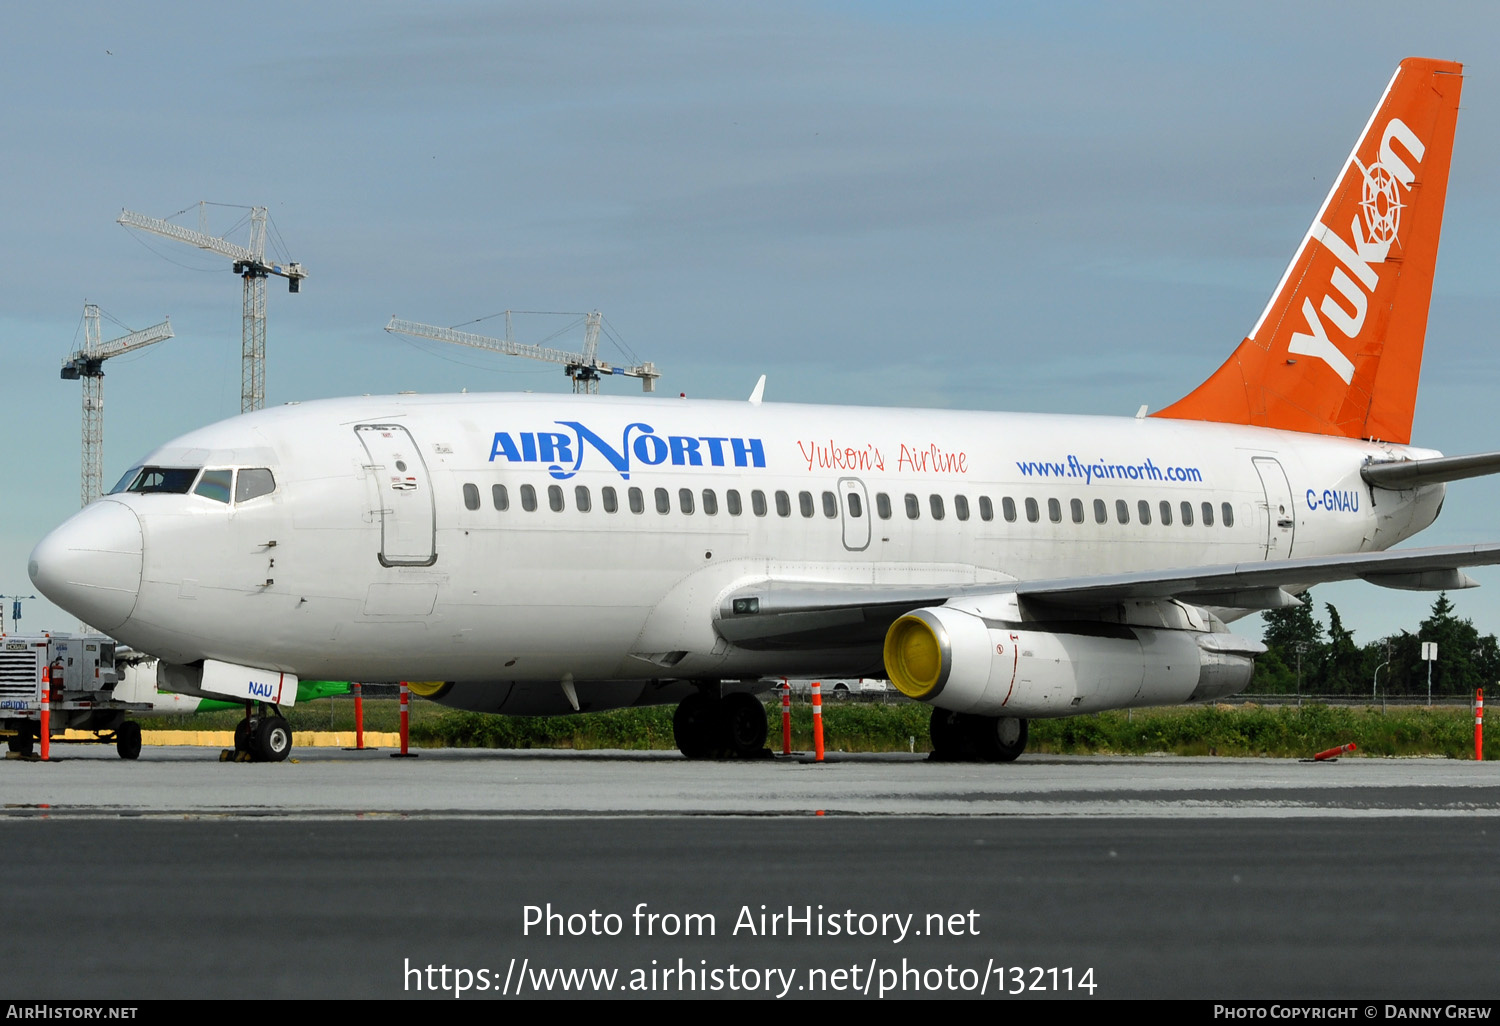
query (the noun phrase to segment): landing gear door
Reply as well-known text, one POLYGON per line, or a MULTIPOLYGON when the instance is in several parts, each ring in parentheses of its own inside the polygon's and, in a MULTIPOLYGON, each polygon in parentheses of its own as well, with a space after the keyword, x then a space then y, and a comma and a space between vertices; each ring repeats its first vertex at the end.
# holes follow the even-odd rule
POLYGON ((865 487, 860 479, 854 478, 843 478, 838 481, 843 532, 843 545, 850 551, 862 551, 868 548, 871 538, 870 511, 865 487))
POLYGON ((397 425, 357 425, 355 430, 368 455, 367 469, 373 488, 374 513, 381 525, 381 544, 378 557, 383 566, 427 566, 435 563, 435 506, 431 480, 418 447, 404 427, 397 425))
POLYGON ((1253 463, 1264 488, 1267 517, 1267 527, 1266 560, 1287 558, 1292 555, 1295 532, 1295 508, 1290 485, 1283 469, 1276 459, 1268 457, 1254 457, 1253 463))

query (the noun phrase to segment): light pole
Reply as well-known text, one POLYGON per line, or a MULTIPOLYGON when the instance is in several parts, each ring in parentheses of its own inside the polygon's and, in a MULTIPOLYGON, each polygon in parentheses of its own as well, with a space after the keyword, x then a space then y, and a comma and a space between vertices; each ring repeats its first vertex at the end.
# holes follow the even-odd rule
MULTIPOLYGON (((19 620, 21 616, 21 608, 20 604, 22 600, 36 600, 36 595, 0 595, 0 603, 6 600, 11 600, 13 604, 12 608, 13 630, 19 631, 19 620)), ((4 622, 3 605, 0 605, 0 633, 4 633, 4 622)))

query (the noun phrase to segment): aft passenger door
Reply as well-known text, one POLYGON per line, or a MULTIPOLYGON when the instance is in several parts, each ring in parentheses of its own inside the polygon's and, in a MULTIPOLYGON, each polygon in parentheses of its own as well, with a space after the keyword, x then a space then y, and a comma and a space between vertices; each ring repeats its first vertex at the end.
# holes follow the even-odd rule
POLYGON ((366 469, 373 486, 374 507, 372 513, 380 518, 381 542, 378 558, 383 566, 425 566, 435 564, 435 505, 430 476, 417 446, 406 429, 398 425, 357 425, 355 430, 369 457, 366 469))
POLYGON ((1266 559, 1289 558, 1292 554, 1295 532, 1295 509, 1291 489, 1283 468, 1276 459, 1268 457, 1254 457, 1253 463, 1263 485, 1267 515, 1266 559))
POLYGON ((844 547, 850 551, 862 551, 868 548, 871 538, 870 515, 865 487, 860 479, 854 478, 841 478, 838 483, 840 498, 844 547))

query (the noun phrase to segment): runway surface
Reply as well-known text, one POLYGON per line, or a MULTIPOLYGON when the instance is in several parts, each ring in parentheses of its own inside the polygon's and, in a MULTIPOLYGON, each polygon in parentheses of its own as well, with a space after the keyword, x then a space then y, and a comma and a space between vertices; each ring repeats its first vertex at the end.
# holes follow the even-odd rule
POLYGON ((1465 761, 1345 759, 1329 766, 1274 760, 1025 757, 1011 766, 939 765, 911 756, 846 757, 821 767, 794 760, 696 764, 658 753, 425 752, 409 761, 378 753, 300 752, 296 764, 222 765, 204 750, 155 750, 128 764, 104 749, 64 749, 64 762, 0 764, 0 853, 9 872, 0 994, 28 998, 266 997, 446 997, 465 982, 467 1002, 513 996, 522 979, 557 996, 851 997, 987 996, 1025 985, 1025 997, 1348 998, 1352 1000, 1490 998, 1500 989, 1490 949, 1500 885, 1491 870, 1500 828, 1500 768, 1465 761), (610 972, 565 985, 558 968, 610 972))

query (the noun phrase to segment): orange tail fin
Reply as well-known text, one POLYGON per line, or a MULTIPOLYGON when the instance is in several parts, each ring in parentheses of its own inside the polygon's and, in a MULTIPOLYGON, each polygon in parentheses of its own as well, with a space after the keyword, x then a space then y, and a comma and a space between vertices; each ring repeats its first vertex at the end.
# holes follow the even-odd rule
POLYGON ((1156 416, 1242 424, 1409 443, 1462 80, 1462 64, 1413 57, 1403 61, 1253 330, 1206 383, 1156 416))

